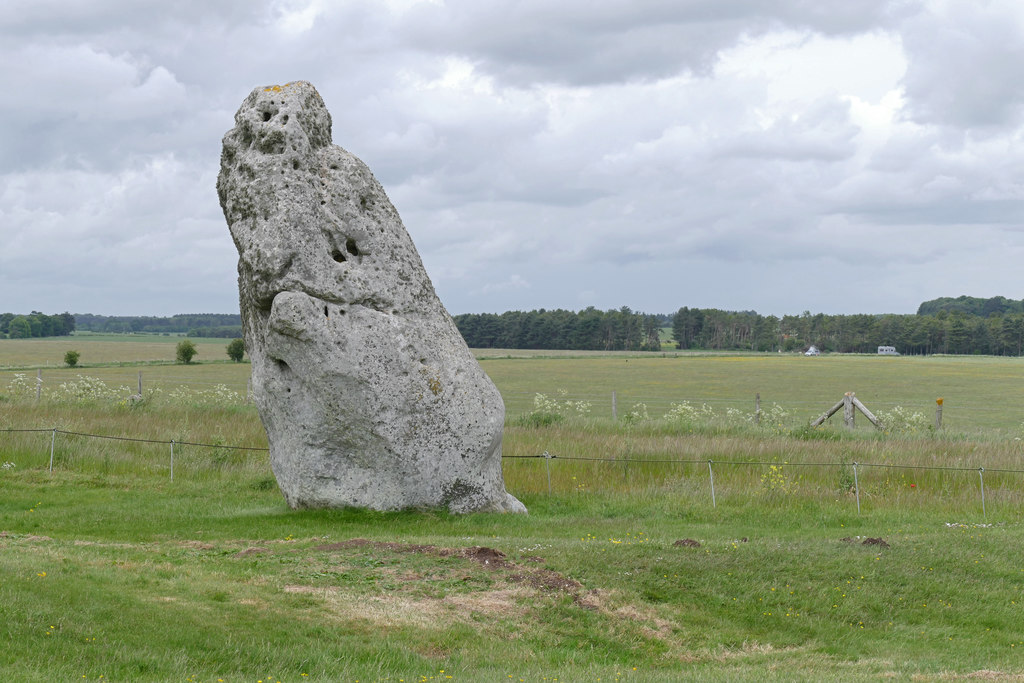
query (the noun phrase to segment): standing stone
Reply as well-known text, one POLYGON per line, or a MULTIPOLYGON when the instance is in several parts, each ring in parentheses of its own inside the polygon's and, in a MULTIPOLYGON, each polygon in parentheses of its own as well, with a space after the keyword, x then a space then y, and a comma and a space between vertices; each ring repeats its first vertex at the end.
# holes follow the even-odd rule
POLYGON ((222 208, 239 254, 239 291, 245 341, 252 362, 252 393, 268 436, 272 469, 288 503, 292 508, 357 506, 381 510, 446 507, 453 512, 492 511, 526 512, 524 505, 505 491, 500 463, 504 409, 500 394, 474 358, 436 294, 399 215, 365 164, 332 142, 330 115, 314 86, 302 81, 253 90, 235 115, 235 127, 225 135, 217 188, 222 208))

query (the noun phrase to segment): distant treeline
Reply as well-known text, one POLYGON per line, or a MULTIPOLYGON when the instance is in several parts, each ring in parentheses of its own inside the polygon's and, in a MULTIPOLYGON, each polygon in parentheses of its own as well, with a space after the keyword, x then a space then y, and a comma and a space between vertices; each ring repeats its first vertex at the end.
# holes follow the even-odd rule
POLYGON ((673 336, 678 348, 769 351, 799 351, 813 345, 824 352, 875 353, 878 346, 895 346, 899 353, 916 355, 942 353, 959 354, 1021 355, 1024 350, 1024 314, 996 314, 986 317, 940 311, 933 315, 830 315, 805 313, 799 316, 762 316, 756 313, 735 313, 716 310, 683 308, 673 316, 673 336))
POLYGON ((37 311, 34 311, 26 315, 10 313, 0 314, 0 337, 19 338, 62 336, 70 335, 76 328, 76 318, 69 313, 49 315, 37 311))
MULTIPOLYGON (((957 354, 1024 355, 1024 300, 962 296, 925 301, 914 315, 833 315, 804 313, 800 315, 764 316, 752 311, 740 312, 682 307, 673 315, 638 313, 627 307, 603 311, 590 307, 578 312, 561 309, 505 312, 500 314, 462 314, 453 318, 468 345, 475 348, 662 351, 662 328, 671 328, 671 341, 666 340, 664 346, 681 349, 769 351, 799 351, 813 345, 826 352, 875 353, 878 346, 894 346, 901 354, 957 354)), ((75 329, 103 333, 148 333, 230 338, 242 337, 240 314, 180 314, 169 317, 45 314, 35 311, 28 315, 0 314, 0 335, 14 338, 70 335, 75 329)))
MULTIPOLYGON (((804 313, 800 315, 764 316, 752 311, 735 312, 712 309, 681 308, 673 315, 635 313, 628 308, 605 311, 588 308, 579 312, 556 310, 513 311, 500 314, 465 314, 454 317, 457 326, 471 348, 662 351, 659 328, 672 326, 672 341, 668 346, 680 349, 768 351, 801 351, 813 345, 826 352, 876 353, 878 346, 895 346, 901 354, 983 354, 1020 356, 1024 351, 1024 312, 1012 312, 1021 303, 996 297, 1007 312, 993 310, 981 316, 963 311, 970 299, 963 297, 922 304, 924 310, 935 310, 934 314, 834 315, 804 313), (945 309, 942 302, 952 302, 945 309)), ((979 311, 992 306, 987 299, 982 301, 979 311)))
POLYGON ((75 314, 74 318, 79 330, 103 333, 127 333, 186 334, 197 337, 241 337, 241 319, 239 314, 180 314, 168 317, 132 316, 107 316, 88 314, 75 314))
POLYGON ((190 329, 186 334, 190 337, 223 338, 241 338, 243 334, 241 325, 229 326, 204 327, 190 329))
POLYGON ((469 346, 476 348, 603 350, 636 350, 661 351, 660 328, 669 324, 670 317, 633 312, 627 306, 617 310, 602 311, 590 307, 577 313, 566 310, 537 310, 526 312, 515 311, 498 314, 463 314, 454 317, 455 323, 469 346))

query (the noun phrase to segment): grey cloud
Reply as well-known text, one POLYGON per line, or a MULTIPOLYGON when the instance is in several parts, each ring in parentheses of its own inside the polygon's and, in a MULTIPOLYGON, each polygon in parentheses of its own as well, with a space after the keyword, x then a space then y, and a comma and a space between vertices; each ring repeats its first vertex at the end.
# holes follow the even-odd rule
POLYGON ((905 85, 908 101, 907 114, 913 121, 963 127, 1018 126, 1024 104, 1024 26, 1019 17, 1020 5, 1012 0, 982 3, 938 2, 907 20, 902 27, 903 42, 909 57, 905 85))
POLYGON ((757 35, 782 25, 840 35, 872 29, 896 13, 894 7, 903 4, 884 0, 872 0, 855 4, 826 4, 805 0, 764 3, 739 0, 645 0, 614 0, 598 3, 576 0, 555 3, 533 0, 499 8, 470 0, 455 0, 439 6, 423 6, 408 15, 403 28, 411 43, 433 53, 465 55, 507 83, 520 85, 541 82, 588 85, 635 80, 659 79, 685 71, 706 74, 715 61, 716 53, 743 36, 757 35))
POLYGON ((720 153, 727 156, 795 161, 835 162, 850 158, 856 152, 855 139, 860 130, 850 121, 848 103, 831 99, 820 101, 792 117, 774 122, 770 127, 756 132, 741 131, 721 146, 720 153))

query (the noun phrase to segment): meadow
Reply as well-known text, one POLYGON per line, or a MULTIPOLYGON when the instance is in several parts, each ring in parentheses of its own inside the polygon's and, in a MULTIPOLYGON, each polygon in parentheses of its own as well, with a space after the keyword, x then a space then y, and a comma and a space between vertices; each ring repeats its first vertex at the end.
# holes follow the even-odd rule
POLYGON ((0 341, 0 626, 9 647, 0 654, 0 667, 12 680, 387 681, 871 680, 888 677, 940 680, 974 677, 1008 680, 1024 677, 1024 575, 1017 550, 1024 539, 1019 360, 991 358, 749 355, 481 353, 482 363, 508 405, 504 447, 506 487, 527 504, 531 514, 454 516, 437 511, 288 510, 267 465, 265 434, 245 393, 249 365, 227 362, 223 340, 199 340, 199 364, 173 365, 175 338, 91 339, 0 341), (849 390, 889 422, 881 432, 860 418, 856 430, 806 425, 849 390), (147 399, 135 405, 123 401, 142 370, 147 399), (53 429, 145 441, 125 441, 6 429, 53 429), (82 368, 58 366, 68 348, 80 350, 82 368), (943 429, 931 428, 938 397, 944 397, 943 429), (178 442, 173 482, 169 477, 170 440, 178 442), (761 394, 762 423, 752 422, 755 393, 761 394), (35 375, 41 367, 45 387, 35 401, 35 375), (985 508, 980 501, 979 468, 984 468, 985 508), (715 462, 712 500, 708 460, 715 462))

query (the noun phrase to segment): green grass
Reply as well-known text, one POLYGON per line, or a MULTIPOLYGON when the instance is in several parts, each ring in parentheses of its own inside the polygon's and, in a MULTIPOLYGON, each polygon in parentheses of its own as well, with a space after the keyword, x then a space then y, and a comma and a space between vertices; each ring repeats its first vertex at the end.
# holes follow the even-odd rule
MULTIPOLYGON (((80 333, 72 336, 37 339, 0 339, 0 369, 43 368, 63 368, 65 352, 76 349, 81 354, 78 372, 90 367, 115 364, 175 363, 176 345, 183 337, 148 334, 126 335, 80 333)), ((199 362, 230 362, 226 354, 226 347, 230 340, 217 338, 190 338, 200 350, 195 360, 199 362)))
POLYGON ((717 509, 657 492, 525 496, 530 516, 332 511, 289 511, 255 474, 240 473, 234 480, 174 483, 154 477, 98 477, 67 472, 52 476, 24 471, 3 476, 0 626, 6 642, 19 644, 0 655, 0 666, 15 680, 224 680, 509 680, 676 680, 681 676, 725 680, 907 677, 992 670, 1019 674, 1024 635, 1018 547, 1024 534, 1017 520, 977 527, 939 506, 924 513, 892 510, 859 517, 847 504, 812 504, 797 497, 725 501, 717 509), (487 566, 459 552, 478 546, 501 551, 507 564, 487 566), (862 537, 882 537, 891 547, 863 546, 862 537), (695 539, 700 548, 675 547, 679 539, 695 539))
MULTIPOLYGON (((453 516, 438 512, 290 511, 269 472, 266 452, 177 445, 172 483, 169 445, 58 435, 49 475, 50 433, 0 433, 0 490, 0 634, 11 646, 0 652, 0 668, 11 680, 256 681, 505 681, 844 680, 1024 676, 1024 576, 1018 549, 1024 539, 1024 479, 1021 474, 985 471, 986 510, 981 509, 978 468, 1024 469, 1020 464, 1019 417, 1012 403, 1021 375, 1016 362, 1004 359, 744 356, 736 354, 645 358, 627 355, 484 360, 510 408, 504 443, 506 486, 530 508, 529 516, 453 516), (873 409, 886 400, 922 411, 944 396, 946 430, 885 435, 866 426, 808 431, 799 425, 852 389, 873 409), (655 418, 675 400, 752 408, 753 392, 792 410, 787 424, 755 427, 722 419, 708 423, 612 422, 596 402, 615 389, 621 416, 634 402, 647 401, 655 418), (516 425, 537 392, 558 394, 594 400, 592 415, 538 428, 516 425), (966 468, 962 470, 861 468, 858 472, 861 511, 851 488, 852 462, 966 468), (715 505, 711 497, 707 460, 714 460, 715 505), (867 537, 884 539, 890 547, 862 544, 867 537), (682 539, 697 540, 699 547, 675 546, 682 539)), ((38 427, 122 437, 264 447, 266 439, 252 405, 215 402, 201 392, 221 382, 243 389, 249 367, 219 363, 144 367, 146 388, 163 388, 135 409, 109 399, 78 401, 8 397, 0 402, 0 429, 38 427), (192 398, 171 397, 174 386, 189 386, 192 398)), ((76 371, 43 369, 47 388, 84 373, 133 388, 138 369, 103 367, 76 371)), ((40 348, 19 351, 24 366, 39 361, 40 348)), ((2 395, 12 373, 0 373, 2 395)))
POLYGON ((808 358, 785 354, 717 354, 713 355, 589 356, 568 359, 559 357, 487 358, 481 364, 502 392, 509 416, 530 411, 535 393, 554 395, 561 389, 570 397, 592 401, 594 416, 611 417, 611 394, 615 390, 620 417, 636 403, 644 402, 654 416, 666 413, 672 402, 706 403, 717 409, 733 408, 753 413, 756 394, 760 393, 763 410, 776 402, 808 423, 852 390, 874 412, 901 406, 934 416, 936 398, 944 398, 943 424, 953 431, 1017 433, 1022 421, 1017 403, 1024 378, 1024 362, 1015 358, 983 357, 884 357, 857 355, 808 358))

